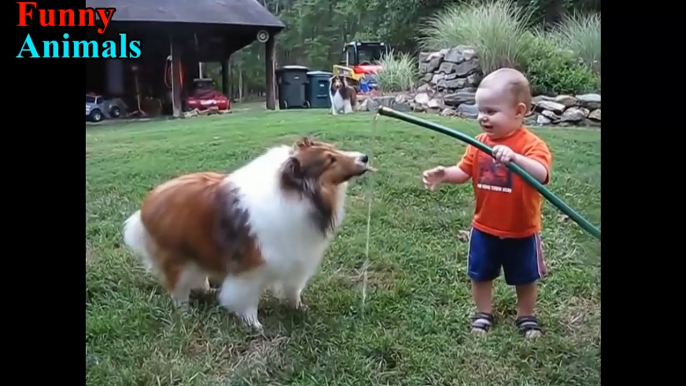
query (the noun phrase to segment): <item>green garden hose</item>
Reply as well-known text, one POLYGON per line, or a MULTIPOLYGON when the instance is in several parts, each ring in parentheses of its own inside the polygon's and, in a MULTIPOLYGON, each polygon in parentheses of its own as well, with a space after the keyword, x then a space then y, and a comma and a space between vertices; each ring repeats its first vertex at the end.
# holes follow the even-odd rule
MULTIPOLYGON (((513 163, 508 163, 507 167, 522 178, 531 185, 550 202, 572 219, 586 231, 595 237, 599 240, 601 239, 601 231, 593 225, 549 190, 542 184, 525 171, 519 166, 513 163)), ((436 131, 467 143, 492 156, 492 149, 473 138, 465 134, 419 118, 403 113, 399 112, 387 107, 381 106, 378 111, 378 114, 395 118, 436 131)))

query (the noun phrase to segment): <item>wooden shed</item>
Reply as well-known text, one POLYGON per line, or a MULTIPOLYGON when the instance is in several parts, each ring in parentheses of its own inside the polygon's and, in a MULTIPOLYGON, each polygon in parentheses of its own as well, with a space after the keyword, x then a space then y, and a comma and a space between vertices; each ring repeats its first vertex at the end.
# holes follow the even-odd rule
POLYGON ((121 34, 126 34, 127 40, 141 40, 141 56, 136 59, 90 59, 87 68, 87 90, 121 97, 134 95, 155 95, 171 107, 172 114, 177 117, 181 115, 184 91, 192 85, 193 80, 203 75, 199 63, 221 62, 223 90, 227 90, 229 79, 228 60, 233 53, 257 40, 265 43, 266 59, 266 108, 274 110, 276 105, 274 72, 275 54, 275 36, 286 27, 283 23, 255 0, 86 0, 86 7, 115 7, 116 11, 105 34, 100 36, 90 29, 88 39, 121 41, 121 34))

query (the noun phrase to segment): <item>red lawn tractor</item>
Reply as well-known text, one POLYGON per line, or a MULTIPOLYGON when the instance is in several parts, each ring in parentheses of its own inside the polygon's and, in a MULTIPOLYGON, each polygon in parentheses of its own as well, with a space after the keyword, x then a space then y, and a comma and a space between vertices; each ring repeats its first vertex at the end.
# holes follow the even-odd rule
POLYGON ((374 41, 353 41, 344 45, 340 59, 339 64, 333 66, 333 71, 334 75, 340 75, 346 77, 349 85, 355 87, 358 92, 365 93, 378 88, 376 80, 376 74, 382 68, 378 63, 381 58, 390 52, 390 48, 384 42, 374 41))

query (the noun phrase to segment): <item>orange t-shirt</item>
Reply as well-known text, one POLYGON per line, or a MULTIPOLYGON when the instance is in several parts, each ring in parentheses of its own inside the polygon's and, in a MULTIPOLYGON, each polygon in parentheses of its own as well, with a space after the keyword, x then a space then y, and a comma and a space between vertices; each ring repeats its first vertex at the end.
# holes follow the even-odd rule
MULTIPOLYGON (((503 237, 526 237, 541 231, 541 206, 543 198, 539 192, 520 177, 502 164, 498 164, 491 156, 470 145, 466 150, 458 166, 471 177, 476 199, 475 212, 473 223, 474 228, 493 235, 503 237)), ((476 139, 492 148, 497 145, 507 146, 516 153, 539 162, 548 170, 548 175, 544 184, 549 182, 552 156, 545 142, 527 129, 522 127, 506 138, 492 140, 484 133, 478 135, 476 139)))

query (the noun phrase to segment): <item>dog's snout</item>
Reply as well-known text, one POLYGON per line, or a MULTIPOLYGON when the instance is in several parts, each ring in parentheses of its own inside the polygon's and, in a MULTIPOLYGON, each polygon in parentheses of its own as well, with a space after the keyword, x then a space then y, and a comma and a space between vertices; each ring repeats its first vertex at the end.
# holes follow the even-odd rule
POLYGON ((367 162, 368 164, 369 159, 368 155, 364 154, 361 154, 359 158, 361 162, 366 164, 367 162))

